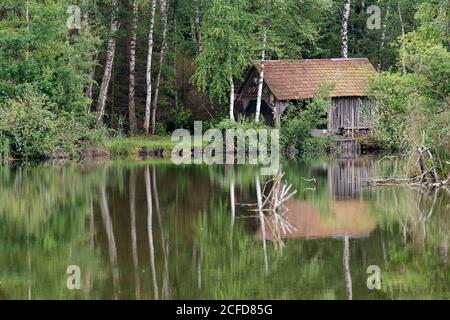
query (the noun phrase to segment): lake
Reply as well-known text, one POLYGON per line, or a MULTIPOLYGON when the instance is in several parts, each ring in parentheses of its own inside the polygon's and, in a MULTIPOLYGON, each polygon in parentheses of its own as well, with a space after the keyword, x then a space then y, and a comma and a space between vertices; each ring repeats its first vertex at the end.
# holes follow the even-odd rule
POLYGON ((196 165, 176 166, 160 160, 114 160, 103 162, 12 166, 0 165, 0 299, 432 299, 450 299, 449 239, 450 235, 450 193, 445 190, 416 190, 406 186, 371 188, 366 183, 368 178, 398 174, 406 164, 400 161, 360 157, 356 159, 320 159, 308 161, 284 162, 282 182, 297 192, 283 204, 286 210, 280 215, 283 226, 280 231, 278 220, 262 217, 256 209, 258 202, 257 182, 263 195, 268 195, 271 185, 268 177, 260 176, 258 168, 250 166, 233 167, 196 165))

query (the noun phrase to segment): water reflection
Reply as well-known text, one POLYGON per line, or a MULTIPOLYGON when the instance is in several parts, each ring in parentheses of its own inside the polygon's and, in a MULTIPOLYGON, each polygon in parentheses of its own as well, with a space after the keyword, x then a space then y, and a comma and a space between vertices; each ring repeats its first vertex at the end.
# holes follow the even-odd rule
POLYGON ((388 175, 398 165, 388 161, 379 162, 371 159, 338 160, 285 163, 282 168, 286 173, 283 179, 298 192, 284 204, 288 210, 283 216, 291 227, 289 232, 274 233, 274 221, 249 211, 243 204, 260 203, 264 198, 267 179, 258 175, 257 168, 249 167, 173 166, 165 163, 116 161, 101 164, 52 166, 0 167, 0 299, 201 299, 230 298, 351 299, 450 298, 448 254, 450 223, 449 195, 446 190, 418 191, 403 186, 369 190, 364 182, 368 177, 388 175), (81 290, 67 290, 65 269, 70 265, 78 265, 82 269, 81 290), (382 273, 382 290, 368 290, 366 269, 371 265, 379 265, 382 273), (282 235, 283 247, 277 240, 282 235))

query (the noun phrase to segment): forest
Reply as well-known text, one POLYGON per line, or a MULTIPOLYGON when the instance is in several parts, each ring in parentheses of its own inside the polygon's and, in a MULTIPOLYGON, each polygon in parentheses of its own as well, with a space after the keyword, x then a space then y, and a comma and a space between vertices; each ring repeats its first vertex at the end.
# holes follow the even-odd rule
MULTIPOLYGON (((3 0, 0 6, 0 159, 38 159, 75 158, 88 154, 102 153, 101 149, 117 147, 112 140, 117 138, 138 137, 145 143, 168 135, 176 128, 192 129, 194 120, 202 120, 205 127, 258 126, 259 111, 254 119, 235 119, 235 91, 242 82, 246 72, 256 61, 325 58, 368 58, 379 73, 370 79, 369 95, 377 104, 376 126, 371 136, 385 150, 392 153, 406 152, 421 143, 444 159, 450 151, 450 73, 449 1, 443 0, 179 0, 3 0)), ((282 144, 298 149, 296 154, 306 153, 316 146, 309 133, 312 125, 317 125, 326 100, 310 102, 316 112, 290 112, 283 117, 282 144)))

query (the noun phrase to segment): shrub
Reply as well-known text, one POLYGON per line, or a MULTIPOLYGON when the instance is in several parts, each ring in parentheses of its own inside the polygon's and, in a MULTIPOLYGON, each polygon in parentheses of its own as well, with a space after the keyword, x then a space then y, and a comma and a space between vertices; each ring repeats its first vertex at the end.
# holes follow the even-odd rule
POLYGON ((303 107, 290 104, 287 108, 285 114, 282 119, 280 142, 283 153, 288 157, 306 156, 322 152, 329 140, 328 138, 318 139, 311 136, 311 131, 321 125, 327 124, 325 116, 327 107, 330 105, 330 98, 328 97, 329 87, 320 88, 319 94, 303 107))
POLYGON ((31 91, 27 91, 24 95, 13 100, 9 100, 0 107, 0 157, 5 158, 12 158, 25 160, 59 158, 75 158, 86 149, 101 144, 105 134, 104 130, 93 130, 95 120, 92 115, 50 111, 56 109, 44 96, 31 91))

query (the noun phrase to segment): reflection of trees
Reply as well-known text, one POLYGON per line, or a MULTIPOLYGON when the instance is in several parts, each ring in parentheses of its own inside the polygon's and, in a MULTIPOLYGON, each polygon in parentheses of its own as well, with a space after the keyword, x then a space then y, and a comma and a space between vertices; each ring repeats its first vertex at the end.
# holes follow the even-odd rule
POLYGON ((155 258, 155 254, 153 234, 153 209, 152 194, 150 178, 150 171, 148 167, 145 170, 146 200, 147 198, 147 225, 148 233, 149 249, 151 268, 153 286, 154 298, 156 300, 158 300, 158 286, 156 276, 155 258))
POLYGON ((114 234, 113 225, 109 211, 108 202, 106 194, 106 188, 103 183, 99 188, 100 206, 100 210, 102 219, 106 233, 107 237, 109 257, 112 270, 114 292, 114 296, 117 300, 119 293, 119 285, 120 277, 119 273, 117 253, 117 248, 114 234))
POLYGON ((82 167, 71 165, 48 167, 44 165, 12 168, 3 164, 0 168, 0 277, 1 286, 0 294, 3 298, 24 299, 46 299, 101 298, 101 290, 92 293, 92 282, 88 275, 95 275, 96 280, 104 279, 106 275, 98 258, 98 252, 92 246, 90 225, 91 209, 88 195, 95 194, 94 180, 102 176, 97 171, 87 176, 82 171, 82 167), (83 275, 81 279, 82 290, 66 290, 66 268, 72 264, 80 265, 83 275))
POLYGON ((141 291, 140 287, 139 266, 139 262, 137 246, 136 216, 136 171, 132 170, 130 173, 129 190, 130 213, 131 235, 132 247, 133 267, 134 275, 135 291, 136 299, 140 299, 140 291, 141 291))
POLYGON ((169 242, 168 235, 165 233, 162 221, 157 183, 156 178, 156 173, 155 166, 153 166, 152 171, 153 174, 152 179, 152 184, 154 192, 156 212, 157 214, 158 222, 161 238, 161 242, 163 254, 164 262, 163 282, 162 293, 162 297, 165 299, 170 299, 171 295, 170 289, 169 274, 169 242))
POLYGON ((448 244, 450 225, 450 216, 448 210, 449 197, 444 190, 413 190, 408 187, 392 187, 379 189, 375 191, 379 200, 373 210, 382 228, 395 233, 397 236, 386 238, 387 261, 382 271, 382 290, 388 292, 395 298, 446 298, 450 291, 448 258, 448 244))

